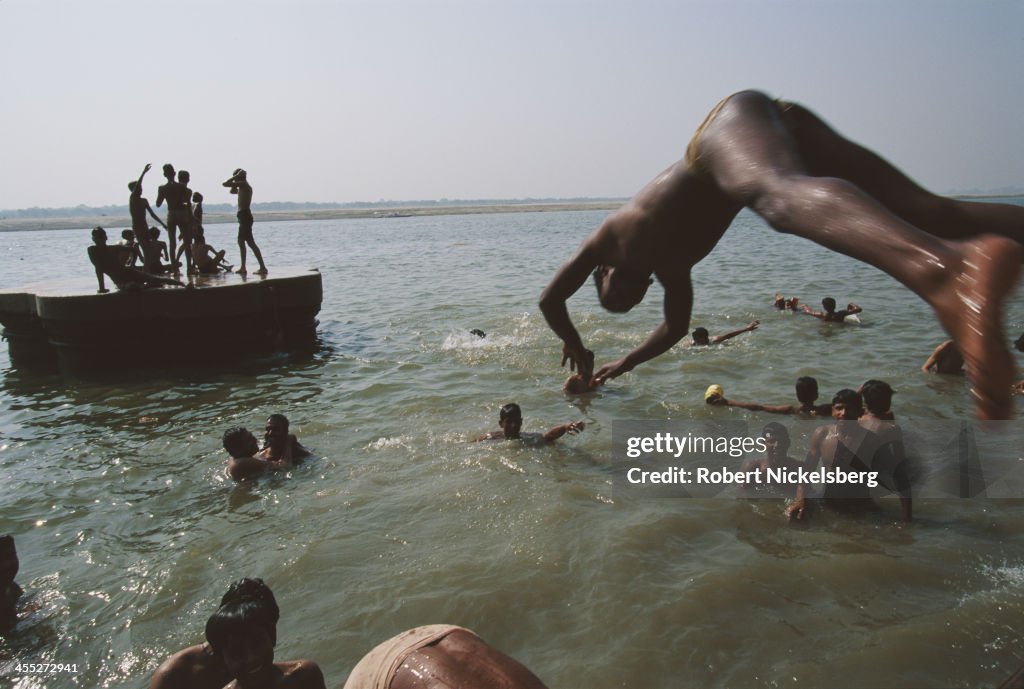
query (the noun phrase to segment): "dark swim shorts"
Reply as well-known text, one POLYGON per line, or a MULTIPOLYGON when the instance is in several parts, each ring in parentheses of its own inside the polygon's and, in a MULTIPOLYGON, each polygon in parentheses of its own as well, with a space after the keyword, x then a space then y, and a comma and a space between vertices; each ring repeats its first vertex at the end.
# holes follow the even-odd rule
POLYGON ((238 240, 253 242, 253 227, 254 219, 250 210, 242 210, 237 212, 237 218, 239 223, 238 240))

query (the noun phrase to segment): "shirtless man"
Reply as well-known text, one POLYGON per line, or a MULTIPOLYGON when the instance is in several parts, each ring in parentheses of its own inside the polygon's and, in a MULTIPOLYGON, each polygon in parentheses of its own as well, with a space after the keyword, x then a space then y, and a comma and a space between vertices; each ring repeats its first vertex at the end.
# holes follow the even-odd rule
POLYGON ((585 426, 584 422, 571 422, 554 427, 542 435, 535 433, 521 434, 521 428, 523 420, 521 409, 517 403, 510 403, 503 406, 500 411, 499 420, 500 431, 493 431, 477 438, 476 442, 497 439, 552 442, 566 434, 574 435, 584 430, 585 426))
POLYGON ((729 406, 754 411, 795 415, 806 417, 822 417, 829 418, 831 414, 831 404, 815 404, 819 394, 817 381, 814 377, 805 376, 797 379, 795 386, 796 395, 799 405, 768 405, 753 403, 740 402, 727 399, 720 395, 713 395, 706 397, 705 401, 709 404, 721 406, 729 406))
POLYGON ((151 168, 151 164, 147 163, 138 179, 129 183, 128 187, 130 191, 129 208, 133 231, 137 241, 143 252, 145 270, 149 273, 158 272, 159 257, 150 239, 147 213, 162 226, 166 229, 167 227, 164 223, 154 212, 147 199, 142 196, 142 182, 145 175, 151 168))
MULTIPOLYGON (((160 229, 155 227, 150 227, 149 230, 150 234, 150 238, 157 253, 161 260, 167 260, 169 265, 171 259, 166 243, 159 239, 160 235, 160 229)), ((161 272, 166 272, 171 267, 168 265, 161 265, 161 272)))
POLYGON ((858 305, 850 302, 844 310, 836 311, 836 302, 834 298, 827 297, 822 299, 823 312, 816 312, 806 305, 803 306, 803 312, 810 315, 827 322, 843 322, 847 316, 862 312, 864 310, 858 305))
MULTIPOLYGON (((187 187, 187 183, 182 183, 179 176, 179 181, 175 181, 175 170, 173 165, 168 163, 163 166, 162 170, 167 182, 159 187, 156 202, 157 207, 161 206, 165 199, 167 203, 167 222, 165 226, 169 237, 169 251, 178 261, 179 255, 176 234, 176 229, 181 227, 183 244, 191 232, 191 214, 189 206, 190 192, 187 187)), ((187 270, 191 273, 191 258, 186 250, 186 262, 187 270)))
POLYGON ((309 659, 274 663, 274 649, 276 645, 276 620, 269 615, 262 600, 245 596, 232 596, 207 621, 205 633, 210 650, 220 658, 231 680, 223 689, 325 689, 324 677, 318 665, 309 659))
MULTIPOLYGON (((162 663, 151 680, 148 689, 222 689, 232 678, 220 654, 215 653, 208 642, 186 648, 176 653, 162 663)), ((276 627, 279 617, 279 610, 272 592, 261 579, 250 579, 246 578, 233 583, 221 599, 220 604, 224 605, 243 598, 254 602, 262 608, 263 614, 262 624, 272 630, 276 642, 276 627)))
POLYGON ((542 681, 531 671, 513 658, 492 647, 470 630, 452 625, 429 625, 408 630, 380 644, 365 655, 353 669, 343 689, 448 689, 461 686, 466 689, 547 689, 542 681))
POLYGON ((756 329, 759 325, 759 320, 754 320, 745 327, 720 335, 710 337, 708 330, 702 327, 696 328, 692 333, 692 339, 691 346, 705 346, 718 344, 739 335, 756 329))
POLYGON ((230 270, 230 265, 225 262, 225 250, 218 251, 206 242, 204 232, 200 230, 195 233, 191 251, 196 271, 201 274, 216 274, 223 270, 230 270))
POLYGON ((260 270, 256 273, 265 276, 268 272, 260 251, 253 238, 253 225, 254 219, 251 212, 252 188, 247 181, 247 174, 244 169, 238 168, 233 173, 231 177, 222 184, 230 189, 230 193, 238 195, 238 208, 237 217, 239 222, 238 243, 240 251, 240 266, 237 272, 241 274, 246 274, 246 243, 251 248, 260 265, 260 270))
POLYGON ((287 456, 293 463, 312 454, 300 443, 295 435, 289 433, 289 421, 283 414, 272 414, 266 421, 265 425, 264 446, 263 450, 264 456, 268 461, 277 461, 287 456))
POLYGON ((872 433, 877 449, 870 469, 878 471, 887 478, 886 487, 898 493, 900 501, 902 522, 912 521, 912 499, 903 440, 902 430, 894 421, 891 402, 894 392, 888 384, 882 381, 872 379, 865 382, 859 391, 864 401, 864 411, 857 422, 872 433))
POLYGON ((124 229, 121 234, 122 239, 118 244, 127 248, 128 252, 125 262, 125 267, 134 267, 140 262, 144 264, 144 259, 139 245, 135 240, 134 232, 130 229, 124 229))
POLYGON ((746 491, 757 490, 763 487, 787 497, 794 497, 797 485, 773 483, 767 469, 797 470, 803 466, 801 461, 787 455, 791 445, 790 435, 785 426, 776 422, 772 422, 765 425, 761 434, 765 441, 766 451, 764 456, 745 460, 740 469, 740 474, 759 469, 766 480, 761 484, 750 484, 746 482, 739 483, 741 490, 746 491))
POLYGON ((933 196, 873 153, 841 137, 815 115, 799 105, 773 100, 761 92, 743 91, 726 99, 713 109, 690 142, 685 158, 667 169, 590 235, 572 258, 561 267, 541 296, 540 306, 549 325, 564 343, 562 361, 602 384, 663 353, 686 336, 694 297, 689 270, 712 250, 742 207, 750 207, 776 230, 796 234, 873 265, 897 279, 928 302, 963 353, 969 367, 977 416, 984 419, 1007 419, 1011 412, 1009 389, 1015 367, 1003 340, 1002 301, 1013 290, 1024 254, 1024 207, 964 201, 933 196), (593 272, 602 306, 612 312, 626 312, 642 300, 655 275, 664 287, 664 322, 625 357, 594 370, 594 355, 584 345, 569 316, 566 303, 593 272))
POLYGON ((101 227, 95 227, 91 234, 94 244, 88 247, 88 255, 94 267, 98 284, 98 293, 107 293, 104 276, 109 276, 118 289, 152 286, 163 284, 185 287, 182 282, 149 273, 135 268, 127 267, 124 262, 129 250, 126 246, 107 246, 107 232, 101 227))
MULTIPOLYGON (((818 427, 811 436, 803 465, 807 472, 814 472, 820 462, 827 471, 840 470, 845 473, 891 471, 901 463, 891 456, 892 448, 886 445, 891 439, 876 435, 868 427, 857 422, 863 413, 863 403, 860 394, 850 389, 842 389, 833 397, 832 408, 834 423, 818 427)), ((845 482, 826 483, 822 502, 827 506, 841 512, 860 514, 876 509, 867 480, 845 482)), ((785 509, 788 518, 803 519, 807 508, 806 497, 808 487, 801 483, 797 488, 793 502, 785 509)), ((909 488, 901 481, 900 503, 904 521, 911 520, 909 488)))
POLYGON ((261 475, 269 471, 286 471, 294 468, 289 446, 286 446, 282 456, 273 460, 269 459, 269 448, 260 451, 258 441, 253 434, 243 427, 236 427, 226 430, 222 440, 224 449, 228 452, 230 456, 227 467, 227 474, 236 481, 261 475))
POLYGON ((922 366, 922 371, 927 373, 948 374, 962 374, 964 367, 964 360, 953 340, 947 340, 938 346, 922 366))

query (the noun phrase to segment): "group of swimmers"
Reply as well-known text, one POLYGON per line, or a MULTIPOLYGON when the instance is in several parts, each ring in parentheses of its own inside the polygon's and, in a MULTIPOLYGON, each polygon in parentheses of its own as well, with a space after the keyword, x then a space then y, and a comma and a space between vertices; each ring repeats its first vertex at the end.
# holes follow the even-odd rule
MULTIPOLYGON (((797 379, 795 388, 798 404, 769 405, 729 400, 720 384, 710 385, 705 392, 705 402, 710 405, 740 408, 753 411, 792 415, 804 418, 831 418, 833 423, 820 426, 812 433, 804 460, 797 460, 787 455, 790 444, 788 429, 775 421, 766 425, 761 434, 770 441, 765 457, 747 460, 741 472, 754 467, 786 469, 801 469, 805 472, 814 472, 819 463, 828 471, 856 472, 875 471, 883 475, 885 488, 899 494, 902 521, 910 522, 912 515, 911 489, 905 459, 901 429, 896 425, 892 405, 893 390, 888 383, 874 379, 868 380, 856 390, 845 388, 836 393, 829 404, 818 404, 818 384, 816 378, 805 376, 797 379)), ((824 506, 844 512, 861 513, 877 509, 868 486, 863 480, 849 483, 827 485, 822 496, 824 506)), ((790 518, 802 519, 806 513, 809 484, 800 482, 774 486, 793 499, 784 512, 790 518)), ((773 484, 765 474, 766 485, 773 484)))
MULTIPOLYGON (((104 276, 109 277, 118 288, 170 285, 185 286, 178 280, 161 276, 167 273, 180 274, 181 260, 184 255, 187 275, 218 273, 233 268, 225 261, 225 252, 216 250, 206 242, 203 224, 203 194, 189 190, 190 175, 186 170, 177 171, 177 180, 174 166, 168 163, 162 167, 166 182, 158 188, 157 208, 167 202, 166 222, 158 216, 142 193, 144 177, 152 165, 146 164, 138 179, 129 183, 129 207, 132 229, 124 231, 135 239, 116 246, 106 246, 106 231, 99 226, 92 231, 93 245, 89 247, 89 257, 95 267, 100 293, 107 292, 104 276), (148 226, 147 214, 164 228, 168 234, 169 245, 160 241, 158 228, 148 226), (141 257, 142 269, 134 267, 141 257), (179 230, 181 236, 179 245, 177 234, 179 230)), ((240 256, 239 274, 246 274, 247 247, 251 249, 259 264, 258 274, 265 276, 268 272, 261 253, 253 238, 252 189, 244 169, 238 167, 222 185, 238 198, 238 241, 240 256)))

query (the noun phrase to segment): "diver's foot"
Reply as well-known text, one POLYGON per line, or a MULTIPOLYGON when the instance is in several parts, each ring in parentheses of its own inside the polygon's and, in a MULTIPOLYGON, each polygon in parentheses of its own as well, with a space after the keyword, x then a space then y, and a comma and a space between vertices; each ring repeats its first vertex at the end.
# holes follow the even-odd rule
POLYGON ((1009 420, 1012 408, 1010 391, 1014 378, 1014 363, 1006 345, 1002 322, 1003 301, 1013 292, 1024 256, 1024 247, 1009 238, 991 235, 983 235, 975 239, 959 244, 959 266, 951 266, 953 276, 929 301, 935 309, 941 323, 954 340, 963 356, 971 385, 977 418, 984 420, 1009 420))
POLYGON ((268 274, 268 269, 264 266, 257 271, 256 270, 256 274, 264 276, 268 274))

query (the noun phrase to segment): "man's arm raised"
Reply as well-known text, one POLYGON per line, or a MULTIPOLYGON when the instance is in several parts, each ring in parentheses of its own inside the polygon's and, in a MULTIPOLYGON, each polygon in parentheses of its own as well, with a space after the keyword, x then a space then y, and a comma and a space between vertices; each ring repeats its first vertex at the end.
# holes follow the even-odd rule
POLYGON ((163 220, 155 213, 147 201, 146 205, 146 209, 149 213, 151 217, 153 217, 166 231, 167 227, 163 220))
POLYGON ((717 344, 741 334, 754 330, 759 326, 760 322, 759 320, 754 320, 745 327, 717 336, 710 339, 711 344, 717 344))
POLYGON ((566 302, 586 281, 591 272, 598 264, 595 252, 586 244, 573 257, 559 268, 552 280, 542 293, 539 304, 541 310, 549 326, 563 342, 563 354, 561 365, 569 361, 571 369, 583 374, 589 379, 593 372, 594 354, 585 348, 580 337, 569 316, 566 302))
POLYGON ((687 334, 692 307, 693 294, 689 274, 665 285, 664 304, 665 320, 648 337, 645 341, 622 359, 605 365, 594 374, 595 384, 602 384, 607 380, 632 370, 636 366, 666 352, 687 334))

